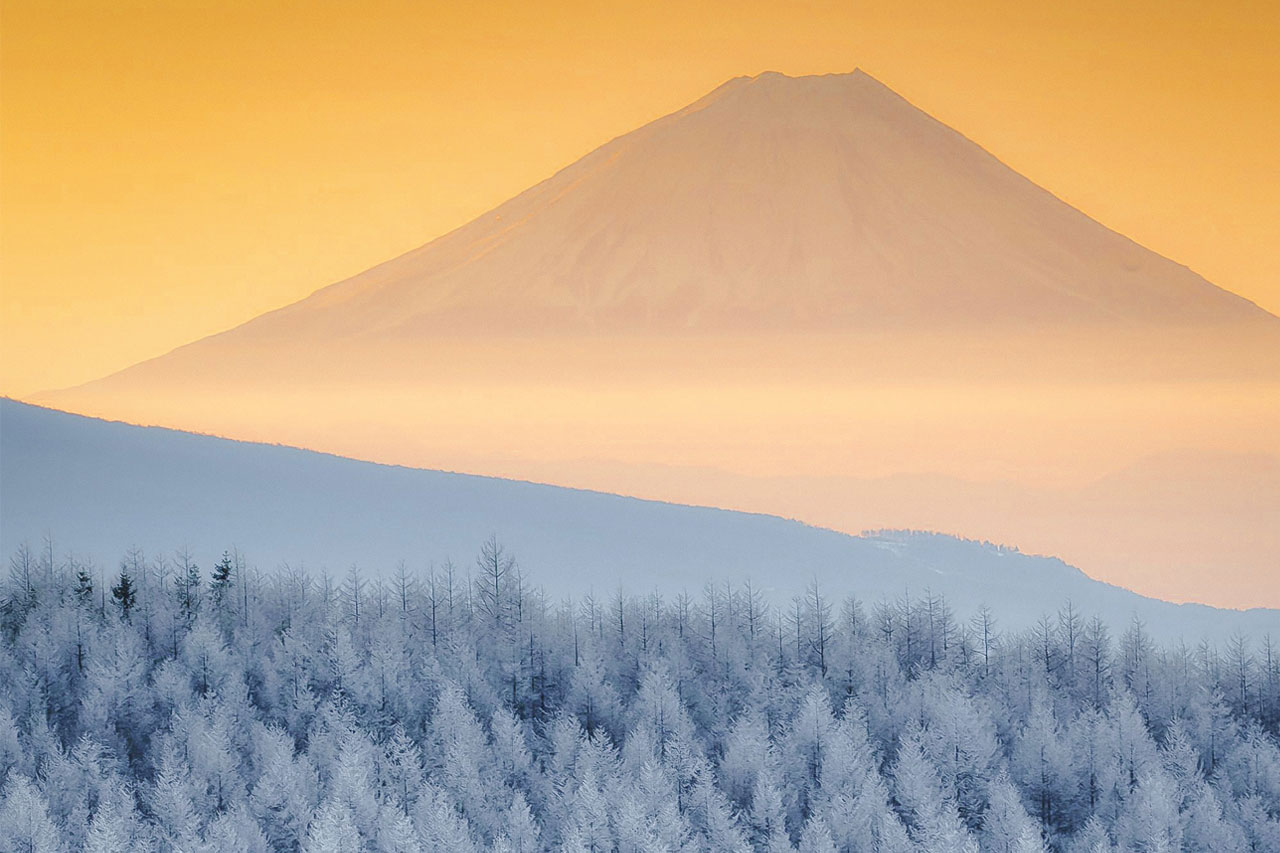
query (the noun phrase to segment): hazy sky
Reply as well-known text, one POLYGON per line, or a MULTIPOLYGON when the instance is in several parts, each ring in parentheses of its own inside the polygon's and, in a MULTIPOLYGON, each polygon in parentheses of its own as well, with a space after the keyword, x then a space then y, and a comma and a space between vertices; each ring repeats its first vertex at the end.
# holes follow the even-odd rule
POLYGON ((0 392, 18 394, 88 380, 274 308, 445 232, 520 191, 609 139, 690 102, 730 77, 773 69, 793 74, 864 69, 1093 217, 1270 309, 1280 313, 1280 7, 1274 0, 1028 3, 1022 0, 959 4, 945 0, 874 2, 528 2, 451 3, 114 0, 5 0, 0 25, 0 392))

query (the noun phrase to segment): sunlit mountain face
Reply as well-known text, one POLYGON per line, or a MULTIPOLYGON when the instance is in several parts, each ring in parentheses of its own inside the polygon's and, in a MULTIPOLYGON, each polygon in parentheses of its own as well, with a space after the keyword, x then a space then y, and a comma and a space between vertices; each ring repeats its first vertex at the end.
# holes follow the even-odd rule
POLYGON ((1108 229, 1031 183, 863 73, 798 78, 772 74, 732 80, 684 109, 617 139, 489 213, 440 239, 280 310, 88 385, 40 398, 75 411, 325 450, 367 459, 546 481, 669 500, 777 513, 850 531, 886 526, 938 529, 1060 555, 1094 575, 1163 598, 1239 606, 1280 604, 1280 524, 1280 319, 1108 229))

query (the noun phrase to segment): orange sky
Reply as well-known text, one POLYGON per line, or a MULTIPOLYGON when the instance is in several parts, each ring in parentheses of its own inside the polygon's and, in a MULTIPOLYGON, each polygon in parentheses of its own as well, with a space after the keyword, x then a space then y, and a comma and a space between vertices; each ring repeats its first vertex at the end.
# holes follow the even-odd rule
POLYGON ((772 69, 795 74, 865 69, 921 107, 981 143, 1010 165, 1109 225, 1277 313, 1280 309, 1280 5, 1272 0, 1069 2, 1038 10, 1021 0, 963 4, 940 0, 877 2, 530 3, 323 2, 116 0, 4 0, 0 32, 0 393, 18 394, 85 381, 277 307, 457 226, 619 134, 690 102, 729 77, 772 69))

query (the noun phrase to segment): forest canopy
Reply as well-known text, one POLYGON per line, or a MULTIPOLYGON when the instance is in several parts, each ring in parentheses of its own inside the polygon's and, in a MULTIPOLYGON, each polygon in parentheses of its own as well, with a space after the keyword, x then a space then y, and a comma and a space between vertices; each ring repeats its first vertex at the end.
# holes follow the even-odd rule
POLYGON ((25 546, 12 556, 0 600, 0 849, 32 851, 794 850, 816 851, 1211 851, 1280 851, 1280 668, 1269 637, 1237 637, 1224 647, 1155 644, 1137 620, 1120 633, 1068 602, 1056 603, 1031 630, 1006 632, 990 609, 962 621, 932 593, 881 601, 837 600, 815 582, 784 606, 751 585, 712 585, 675 596, 586 588, 573 600, 550 600, 493 537, 470 565, 373 573, 354 566, 340 576, 293 567, 258 573, 235 551, 214 555, 128 553, 110 573, 25 546))

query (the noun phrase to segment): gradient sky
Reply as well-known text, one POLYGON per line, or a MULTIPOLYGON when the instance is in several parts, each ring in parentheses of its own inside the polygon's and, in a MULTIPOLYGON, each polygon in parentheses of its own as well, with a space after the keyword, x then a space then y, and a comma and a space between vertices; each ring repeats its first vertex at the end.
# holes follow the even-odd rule
POLYGON ((460 225, 609 139, 690 102, 730 77, 770 69, 796 74, 863 69, 1095 218, 1277 313, 1280 309, 1280 5, 1271 0, 1101 2, 957 4, 948 0, 873 2, 490 2, 485 4, 242 0, 4 0, 0 32, 0 393, 17 394, 86 381, 275 308, 460 225))

